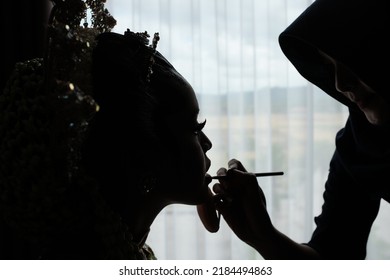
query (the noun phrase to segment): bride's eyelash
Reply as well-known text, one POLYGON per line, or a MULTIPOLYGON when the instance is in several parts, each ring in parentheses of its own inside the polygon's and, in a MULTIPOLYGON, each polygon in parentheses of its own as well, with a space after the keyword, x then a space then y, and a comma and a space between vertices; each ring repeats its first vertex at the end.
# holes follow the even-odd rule
POLYGON ((206 124, 206 120, 202 121, 204 122, 198 123, 196 124, 195 128, 195 132, 196 134, 200 132, 204 128, 206 124))

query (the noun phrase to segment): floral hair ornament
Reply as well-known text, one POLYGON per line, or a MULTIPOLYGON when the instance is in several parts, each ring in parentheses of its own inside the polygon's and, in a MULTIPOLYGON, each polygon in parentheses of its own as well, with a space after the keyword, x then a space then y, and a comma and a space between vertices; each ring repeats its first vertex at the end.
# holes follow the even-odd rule
POLYGON ((133 32, 129 30, 131 29, 127 29, 124 33, 125 37, 129 39, 134 39, 144 45, 149 49, 149 53, 150 53, 148 58, 146 61, 147 65, 145 65, 147 70, 145 80, 148 84, 150 81, 151 76, 153 73, 153 66, 155 62, 154 55, 155 57, 158 42, 160 39, 159 33, 158 32, 154 33, 154 35, 151 45, 149 41, 150 36, 147 31, 141 32, 133 32))

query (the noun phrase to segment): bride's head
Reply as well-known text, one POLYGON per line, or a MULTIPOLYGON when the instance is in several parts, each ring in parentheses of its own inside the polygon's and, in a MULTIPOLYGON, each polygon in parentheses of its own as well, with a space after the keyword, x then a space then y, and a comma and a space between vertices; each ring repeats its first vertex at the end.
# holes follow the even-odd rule
POLYGON ((106 199, 121 212, 130 199, 151 197, 162 207, 172 203, 190 204, 194 205, 203 202, 207 194, 207 187, 204 183, 205 174, 211 164, 205 153, 211 148, 211 142, 202 131, 205 124, 204 120, 198 121, 199 107, 195 93, 191 86, 155 48, 159 38, 155 35, 153 42, 149 44, 147 34, 128 31, 123 35, 112 32, 99 35, 93 57, 93 97, 101 108, 91 123, 91 129, 84 147, 84 158, 88 172, 96 178, 106 199))

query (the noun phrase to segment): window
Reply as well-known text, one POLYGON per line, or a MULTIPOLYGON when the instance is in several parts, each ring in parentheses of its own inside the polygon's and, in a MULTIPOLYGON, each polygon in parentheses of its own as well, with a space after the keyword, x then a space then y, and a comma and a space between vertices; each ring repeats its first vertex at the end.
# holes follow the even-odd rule
MULTIPOLYGON (((215 174, 219 167, 225 166, 230 158, 239 158, 249 170, 254 172, 285 171, 285 176, 258 179, 266 195, 269 212, 276 227, 299 243, 309 240, 314 227, 314 216, 319 214, 322 203, 322 194, 328 170, 328 165, 334 149, 334 138, 337 131, 344 126, 347 116, 347 109, 301 77, 282 53, 278 44, 278 35, 313 1, 307 0, 140 0, 110 0, 107 6, 118 22, 114 32, 122 33, 128 28, 137 32, 160 33, 159 51, 164 54, 192 85, 198 97, 202 117, 207 119, 206 133, 213 143, 213 148, 208 154, 212 162, 210 174, 215 174)), ((194 206, 173 205, 166 208, 157 218, 152 226, 148 242, 155 252, 158 259, 262 259, 260 255, 237 238, 223 221, 219 233, 211 234, 202 227, 194 206)), ((382 209, 372 231, 369 244, 368 258, 390 258, 390 241, 384 220, 389 220, 390 212, 388 205, 382 205, 382 209), (381 248, 380 252, 376 252, 376 248, 381 248)))

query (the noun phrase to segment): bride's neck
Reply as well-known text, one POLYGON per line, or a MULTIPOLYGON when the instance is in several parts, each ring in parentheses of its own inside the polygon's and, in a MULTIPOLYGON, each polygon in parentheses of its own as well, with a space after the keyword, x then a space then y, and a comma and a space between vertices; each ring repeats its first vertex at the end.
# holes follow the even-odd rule
POLYGON ((130 231, 133 236, 134 240, 138 245, 142 246, 145 242, 150 230, 151 225, 159 213, 166 206, 159 202, 152 196, 147 196, 135 197, 132 202, 129 202, 129 204, 126 208, 126 213, 123 213, 123 217, 128 226, 130 231))

